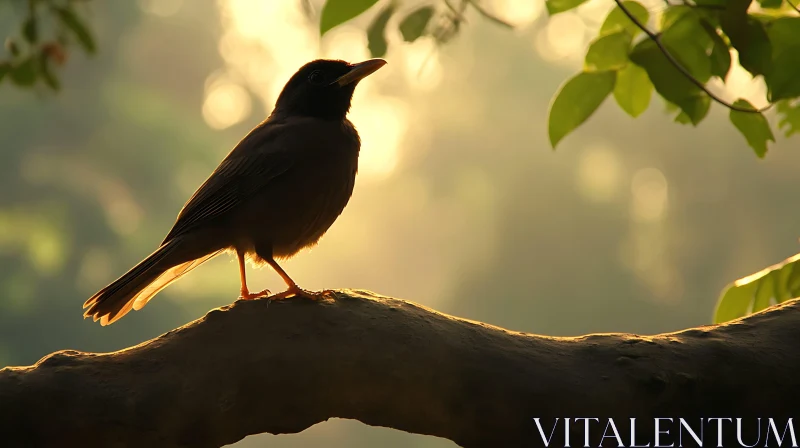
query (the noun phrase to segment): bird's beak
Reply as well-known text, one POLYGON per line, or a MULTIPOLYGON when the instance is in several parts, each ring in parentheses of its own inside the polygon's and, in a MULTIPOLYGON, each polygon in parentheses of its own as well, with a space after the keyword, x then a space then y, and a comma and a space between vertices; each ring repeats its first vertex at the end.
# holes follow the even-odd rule
POLYGON ((371 59, 366 61, 352 65, 350 71, 333 81, 340 86, 344 86, 353 83, 357 82, 376 71, 388 63, 382 59, 371 59))

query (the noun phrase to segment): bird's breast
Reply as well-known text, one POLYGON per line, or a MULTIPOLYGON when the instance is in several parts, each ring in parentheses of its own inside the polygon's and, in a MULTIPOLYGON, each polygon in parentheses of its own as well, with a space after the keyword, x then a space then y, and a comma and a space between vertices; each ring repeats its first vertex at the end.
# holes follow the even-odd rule
POLYGON ((274 187, 256 196, 250 205, 252 215, 263 218, 252 222, 252 228, 247 234, 253 237, 251 244, 259 243, 272 245, 274 257, 288 257, 308 246, 315 244, 331 226, 346 206, 353 192, 357 169, 358 145, 338 145, 335 149, 301 156, 289 171, 276 180, 274 187))

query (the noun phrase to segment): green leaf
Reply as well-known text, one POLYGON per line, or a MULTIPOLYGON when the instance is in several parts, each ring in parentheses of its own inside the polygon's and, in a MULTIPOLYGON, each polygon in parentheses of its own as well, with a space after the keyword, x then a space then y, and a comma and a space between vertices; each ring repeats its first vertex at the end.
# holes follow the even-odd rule
POLYGON ((695 11, 689 10, 680 15, 677 19, 666 24, 661 37, 662 42, 669 50, 671 55, 681 62, 681 65, 691 73, 693 77, 703 83, 707 82, 711 76, 711 61, 707 54, 712 45, 712 40, 702 25, 701 18, 695 11))
POLYGON ((322 10, 320 22, 320 37, 333 28, 358 16, 373 6, 379 0, 327 0, 322 10))
POLYGON ((40 65, 41 69, 42 77, 45 82, 52 90, 56 91, 60 90, 60 83, 58 79, 53 72, 50 64, 50 60, 48 54, 43 52, 40 56, 40 65))
POLYGON ((782 8, 783 0, 759 0, 759 3, 762 8, 771 9, 778 9, 782 8))
POLYGON ((83 48, 87 53, 92 54, 96 52, 96 45, 93 36, 85 25, 74 11, 74 10, 69 7, 59 7, 55 9, 60 19, 71 31, 76 37, 83 48))
POLYGON ((763 277, 756 284, 752 309, 753 313, 760 311, 769 307, 774 297, 776 279, 775 281, 776 273, 777 272, 773 271, 763 277))
POLYGON ((711 75, 719 77, 724 82, 731 67, 731 58, 728 46, 717 32, 715 28, 704 19, 700 21, 702 26, 708 34, 712 41, 712 45, 710 57, 711 69, 711 75))
POLYGON ((601 36, 593 41, 587 51, 584 67, 586 71, 595 71, 618 70, 623 68, 629 64, 628 54, 631 43, 631 37, 625 30, 615 33, 601 36))
POLYGON ((28 17, 23 24, 22 30, 23 36, 27 42, 32 43, 36 43, 38 40, 38 29, 37 22, 35 17, 28 17))
POLYGON ((773 45, 773 49, 780 51, 800 45, 799 38, 800 40, 800 17, 780 17, 770 21, 766 28, 768 36, 773 45))
MULTIPOLYGON (((786 289, 788 292, 788 298, 781 301, 789 300, 789 298, 793 298, 800 297, 800 265, 795 264, 791 262, 785 262, 785 265, 793 265, 792 271, 786 278, 786 289)), ((789 259, 790 260, 798 261, 797 255, 789 259)), ((785 276, 781 276, 782 278, 785 276)))
POLYGON ((434 13, 434 8, 430 6, 426 6, 416 10, 405 17, 400 24, 399 28, 403 37, 406 42, 413 42, 424 34, 427 26, 434 13))
POLYGON ((675 122, 683 124, 691 124, 695 126, 701 122, 709 112, 711 103, 710 97, 704 94, 697 96, 691 97, 685 100, 681 108, 681 113, 676 117, 675 122))
POLYGON ((769 90, 768 95, 771 102, 800 96, 800 17, 783 17, 773 20, 767 29, 767 33, 773 50, 772 69, 764 74, 765 81, 769 90))
POLYGON ((392 2, 377 15, 369 26, 367 30, 368 46, 371 56, 375 58, 382 57, 387 53, 388 45, 385 35, 385 30, 388 22, 394 12, 395 8, 394 4, 392 2))
POLYGON ((794 272, 795 269, 800 269, 800 265, 790 264, 781 269, 773 272, 773 274, 777 273, 775 278, 774 287, 774 293, 773 295, 776 303, 782 303, 795 297, 790 288, 790 281, 800 279, 800 272, 794 272))
POLYGON ((773 299, 777 303, 781 303, 792 298, 800 297, 800 253, 784 261, 749 276, 740 279, 727 286, 723 292, 718 303, 714 318, 714 323, 722 323, 746 315, 751 312, 756 312, 768 307, 773 299))
POLYGON ((645 70, 634 64, 628 64, 626 67, 618 71, 614 91, 614 96, 619 106, 632 117, 637 117, 648 108, 653 90, 653 86, 645 70))
POLYGON ((554 15, 558 13, 564 12, 575 8, 586 2, 588 0, 546 0, 546 7, 549 15, 554 15))
MULTIPOLYGON (((628 16, 617 6, 609 13, 601 27, 599 34, 602 35, 614 33, 621 31, 626 31, 632 38, 637 36, 642 32, 636 24, 632 22, 628 16)), ((642 23, 646 25, 649 19, 649 13, 647 9, 639 3, 635 1, 624 1, 622 4, 628 11, 642 23)))
POLYGON ((616 73, 612 71, 604 72, 582 72, 564 83, 557 94, 550 108, 549 115, 549 134, 551 145, 555 148, 560 140, 588 119, 601 104, 614 88, 616 73))
POLYGON ((790 100, 784 100, 777 103, 777 111, 780 117, 779 127, 781 129, 787 128, 784 130, 786 138, 795 133, 800 133, 800 101, 796 101, 794 105, 790 100))
MULTIPOLYGON (((705 93, 689 80, 670 63, 661 51, 651 39, 645 39, 638 43, 631 52, 630 58, 633 62, 646 70, 649 77, 657 92, 666 100, 678 106, 688 117, 691 123, 696 125, 704 118, 708 111, 708 99, 705 93)), ((679 56, 674 56, 681 62, 679 56)))
POLYGON ((678 5, 667 8, 661 16, 661 27, 662 31, 669 28, 674 25, 677 21, 683 18, 685 14, 693 13, 692 8, 684 5, 678 5))
POLYGON ((692 122, 691 117, 687 114, 682 111, 675 117, 674 121, 677 123, 682 124, 691 124, 692 122))
POLYGON ((34 57, 28 57, 12 67, 10 74, 12 80, 16 85, 25 87, 33 85, 36 81, 38 68, 34 57))
POLYGON ((753 300, 753 294, 757 285, 751 283, 742 286, 730 285, 723 291, 717 305, 714 316, 714 323, 723 323, 745 316, 750 312, 753 300))
POLYGON ((738 51, 740 65, 754 76, 761 75, 769 72, 772 65, 772 48, 763 23, 753 18, 746 12, 752 0, 729 0, 721 17, 720 22, 723 31, 729 38, 733 47, 738 51))
MULTIPOLYGON (((775 140, 769 124, 763 114, 752 112, 743 112, 732 110, 730 112, 730 120, 734 125, 745 137, 748 143, 754 150, 759 158, 763 158, 767 151, 767 142, 775 140)), ((756 110, 749 102, 743 99, 739 99, 734 104, 734 106, 756 110)))

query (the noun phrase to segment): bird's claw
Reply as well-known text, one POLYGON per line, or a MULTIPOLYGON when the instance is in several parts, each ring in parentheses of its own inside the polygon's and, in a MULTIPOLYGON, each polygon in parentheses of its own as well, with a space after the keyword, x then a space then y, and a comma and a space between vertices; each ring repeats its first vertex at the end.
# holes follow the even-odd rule
POLYGON ((298 287, 294 286, 282 292, 268 297, 269 300, 281 300, 286 299, 292 297, 300 297, 312 300, 319 300, 323 299, 326 295, 326 291, 317 292, 315 291, 308 291, 298 287))
POLYGON ((270 289, 265 289, 261 291, 256 293, 251 293, 246 291, 242 291, 238 299, 245 300, 252 300, 265 297, 268 297, 271 293, 270 289))

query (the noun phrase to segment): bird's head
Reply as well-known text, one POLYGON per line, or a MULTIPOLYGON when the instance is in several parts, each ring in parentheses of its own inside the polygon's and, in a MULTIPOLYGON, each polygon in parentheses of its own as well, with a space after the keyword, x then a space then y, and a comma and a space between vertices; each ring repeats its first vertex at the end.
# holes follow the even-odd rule
POLYGON ((341 60, 331 60, 319 59, 308 63, 302 67, 292 76, 283 89, 276 103, 274 114, 308 116, 326 119, 344 119, 350 107, 353 93, 358 82, 365 77, 373 73, 387 63, 381 59, 372 59, 359 63, 351 64, 341 60))

